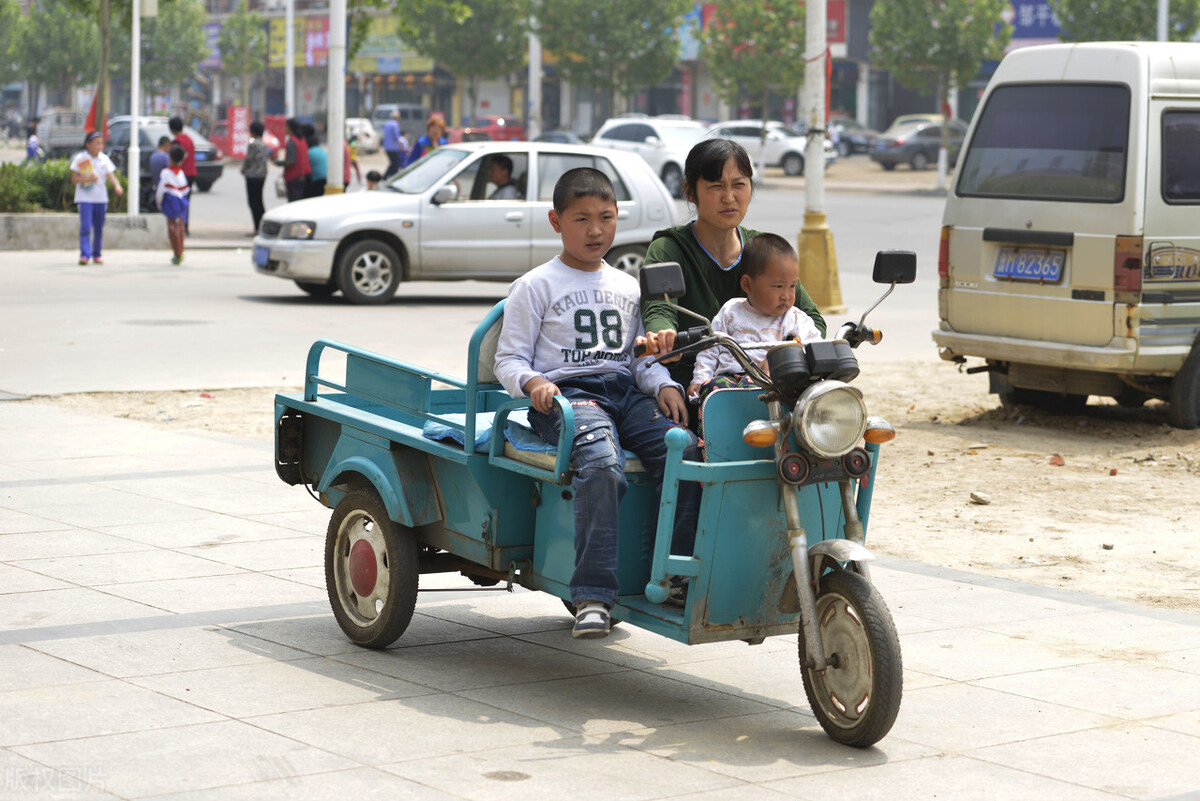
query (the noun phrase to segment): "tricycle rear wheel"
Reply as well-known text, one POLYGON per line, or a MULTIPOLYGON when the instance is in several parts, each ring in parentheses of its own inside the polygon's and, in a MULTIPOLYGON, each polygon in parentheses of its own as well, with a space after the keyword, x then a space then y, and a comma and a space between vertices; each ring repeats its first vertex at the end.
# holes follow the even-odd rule
POLYGON ((378 496, 371 490, 358 490, 347 495, 336 507, 327 530, 325 561, 327 590, 332 610, 339 625, 348 638, 357 645, 370 648, 385 648, 399 638, 408 626, 414 611, 418 584, 418 548, 412 532, 391 520, 378 496))
POLYGON ((856 747, 868 747, 882 739, 891 729, 899 710, 902 692, 902 664, 898 636, 890 614, 874 587, 858 574, 838 568, 821 577, 816 601, 818 622, 828 664, 822 674, 810 668, 802 624, 799 639, 799 658, 805 691, 813 711, 823 729, 835 742, 856 747))

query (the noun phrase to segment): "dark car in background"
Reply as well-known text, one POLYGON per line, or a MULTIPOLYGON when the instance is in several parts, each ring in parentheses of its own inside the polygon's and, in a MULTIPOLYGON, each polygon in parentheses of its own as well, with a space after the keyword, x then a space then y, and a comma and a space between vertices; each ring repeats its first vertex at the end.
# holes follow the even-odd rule
MULTIPOLYGON (((224 154, 218 146, 189 126, 184 126, 183 132, 191 138, 194 144, 197 173, 195 186, 198 191, 205 192, 221 177, 224 167, 224 154)), ((155 116, 139 118, 140 177, 143 185, 148 181, 152 182, 158 177, 149 175, 149 157, 156 149, 160 137, 173 138, 167 118, 155 116)), ((127 174, 127 153, 130 143, 130 116, 120 115, 109 120, 108 154, 121 171, 127 174)))
MULTIPOLYGON (((929 122, 895 123, 877 137, 868 156, 887 170, 894 170, 898 164, 906 163, 914 170, 923 170, 936 163, 942 139, 942 124, 929 122)), ((949 165, 954 166, 968 127, 959 120, 951 120, 945 124, 949 127, 948 148, 949 165)))
POLYGON ((829 120, 827 127, 830 137, 835 139, 839 155, 844 158, 854 153, 869 153, 871 144, 875 138, 879 137, 879 132, 862 124, 852 117, 841 117, 829 120))

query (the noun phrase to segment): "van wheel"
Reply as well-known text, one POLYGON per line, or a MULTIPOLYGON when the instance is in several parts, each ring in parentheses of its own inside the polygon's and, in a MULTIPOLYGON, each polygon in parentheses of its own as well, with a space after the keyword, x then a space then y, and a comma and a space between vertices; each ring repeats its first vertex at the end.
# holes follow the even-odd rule
POLYGON ((913 171, 922 171, 926 169, 929 163, 928 157, 922 152, 919 151, 910 158, 910 165, 913 171))
POLYGON ((803 174, 804 170, 804 159, 800 154, 794 153, 787 153, 782 160, 782 165, 785 175, 792 176, 798 176, 803 174))
POLYGON ((681 168, 675 164, 668 164, 663 169, 661 177, 663 183, 666 187, 673 198, 683 198, 683 174, 681 168))
POLYGON ((1168 419, 1171 426, 1182 429, 1195 429, 1200 427, 1200 345, 1195 345, 1171 384, 1169 395, 1168 419))
POLYGON ((1086 404, 1088 396, 1084 395, 1060 393, 1016 387, 1010 392, 1000 393, 1001 405, 1008 409, 1017 406, 1027 406, 1040 409, 1055 414, 1073 414, 1082 411, 1086 404))

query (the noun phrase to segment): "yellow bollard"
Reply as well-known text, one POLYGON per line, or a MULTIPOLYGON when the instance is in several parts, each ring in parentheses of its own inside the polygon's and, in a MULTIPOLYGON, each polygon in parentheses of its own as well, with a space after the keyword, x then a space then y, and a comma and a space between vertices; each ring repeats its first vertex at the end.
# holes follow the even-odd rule
POLYGON ((832 233, 827 226, 825 212, 805 212, 803 228, 798 238, 798 250, 801 283, 824 315, 843 314, 849 310, 842 300, 832 233))

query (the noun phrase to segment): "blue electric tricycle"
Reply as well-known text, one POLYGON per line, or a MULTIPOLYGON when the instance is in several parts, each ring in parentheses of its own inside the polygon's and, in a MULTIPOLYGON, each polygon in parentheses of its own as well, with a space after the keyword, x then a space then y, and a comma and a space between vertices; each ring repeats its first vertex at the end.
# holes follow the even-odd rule
MULTIPOLYGON (((671 430, 661 503, 636 458, 627 453, 628 489, 620 509, 620 596, 611 617, 688 644, 735 640, 756 644, 771 636, 799 633, 799 664, 807 697, 823 729, 839 743, 866 748, 886 735, 896 718, 902 694, 901 653, 891 616, 871 582, 864 540, 880 445, 895 435, 883 418, 869 417, 860 391, 848 383, 860 372, 852 347, 881 339, 864 316, 844 324, 831 341, 775 343, 762 366, 748 358, 735 341, 705 325, 679 332, 675 351, 727 347, 761 388, 715 390, 702 405, 704 462, 683 461, 684 432, 671 430), (694 553, 670 553, 672 525, 679 481, 703 483, 694 553), (682 577, 688 582, 682 606, 669 594, 682 577)), ((570 607, 568 585, 575 564, 569 437, 547 446, 522 423, 529 401, 508 396, 492 372, 504 304, 502 300, 484 318, 470 339, 466 381, 328 340, 316 341, 309 350, 303 394, 277 394, 275 459, 278 476, 290 485, 304 484, 332 513, 325 545, 326 584, 333 614, 350 640, 364 647, 385 648, 403 634, 413 615, 420 573, 458 572, 483 587, 505 583, 554 594, 570 607)), ((891 286, 870 311, 900 284, 915 279, 915 254, 895 251, 877 253, 873 279, 891 286)), ((644 298, 677 298, 685 288, 678 265, 649 265, 640 272, 644 298)), ((558 396, 563 432, 573 432, 571 405, 558 396)))

